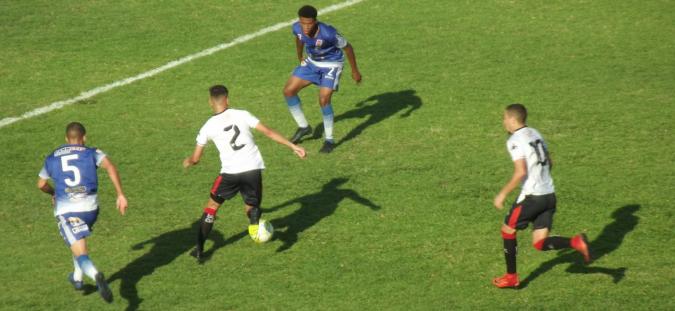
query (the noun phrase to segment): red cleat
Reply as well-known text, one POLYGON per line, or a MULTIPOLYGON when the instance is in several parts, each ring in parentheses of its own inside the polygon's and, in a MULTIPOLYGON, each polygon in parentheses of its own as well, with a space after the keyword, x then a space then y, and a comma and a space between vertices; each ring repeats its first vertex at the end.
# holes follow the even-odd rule
POLYGON ((587 264, 591 262, 591 257, 588 240, 586 235, 582 233, 582 234, 577 235, 572 238, 570 243, 572 248, 573 248, 577 251, 582 254, 584 258, 584 262, 587 264))
POLYGON ((504 275, 504 276, 493 279, 493 284, 499 288, 516 288, 520 285, 519 281, 518 276, 517 274, 508 274, 508 273, 504 275))

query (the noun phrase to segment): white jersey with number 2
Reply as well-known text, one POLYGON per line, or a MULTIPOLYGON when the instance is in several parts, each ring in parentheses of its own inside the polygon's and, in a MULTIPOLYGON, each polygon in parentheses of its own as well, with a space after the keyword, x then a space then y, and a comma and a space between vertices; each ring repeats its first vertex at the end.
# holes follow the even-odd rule
POLYGON ((546 144, 541 134, 535 129, 528 127, 524 127, 515 131, 507 141, 507 148, 513 161, 524 159, 526 160, 527 174, 521 186, 521 192, 518 198, 517 202, 521 202, 527 195, 542 195, 554 193, 554 184, 550 172, 551 164, 546 144))
POLYGON ((198 145, 205 146, 209 140, 213 141, 220 153, 221 167, 220 173, 235 174, 265 168, 262 156, 255 142, 251 129, 253 129, 258 125, 259 120, 247 111, 229 108, 224 111, 211 117, 201 128, 196 140, 198 145))

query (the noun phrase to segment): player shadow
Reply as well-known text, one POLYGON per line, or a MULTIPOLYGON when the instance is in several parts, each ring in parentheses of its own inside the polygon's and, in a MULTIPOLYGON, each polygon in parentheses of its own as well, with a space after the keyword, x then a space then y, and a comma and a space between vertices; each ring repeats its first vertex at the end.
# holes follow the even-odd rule
MULTIPOLYGON (((121 280, 120 289, 120 295, 129 302, 126 311, 137 310, 143 300, 139 295, 137 286, 140 281, 146 276, 152 275, 156 269, 160 268, 169 264, 181 255, 191 250, 196 245, 196 233, 199 228, 199 221, 195 221, 191 226, 185 228, 167 232, 132 246, 132 250, 141 250, 147 245, 152 245, 149 251, 140 257, 131 262, 108 278, 109 283, 117 280, 121 280)), ((210 236, 214 243, 213 247, 205 253, 205 260, 209 259, 211 254, 217 249, 232 243, 240 239, 246 235, 246 230, 225 240, 220 232, 214 230, 210 236)))
POLYGON ((323 219, 333 214, 343 200, 348 199, 365 206, 375 211, 380 209, 380 207, 351 189, 345 189, 339 188, 349 180, 348 178, 335 178, 324 185, 320 191, 291 200, 264 210, 267 214, 294 204, 300 204, 300 208, 285 217, 272 220, 271 221, 275 229, 275 238, 283 242, 276 252, 282 252, 291 248, 298 240, 298 235, 319 222, 323 219), (281 231, 284 227, 286 231, 281 231))
MULTIPOLYGON (((335 117, 334 122, 337 123, 344 120, 353 119, 365 119, 342 138, 336 142, 336 147, 349 141, 355 138, 361 134, 369 127, 395 115, 399 112, 406 110, 399 117, 404 118, 408 117, 416 110, 422 106, 422 101, 420 97, 415 94, 415 90, 409 89, 396 92, 388 92, 372 96, 356 104, 356 108, 343 113, 335 117)), ((311 139, 318 139, 322 137, 324 130, 323 123, 320 123, 316 128, 311 139)))
MULTIPOLYGON (((606 225, 598 237, 589 243, 593 262, 619 248, 627 234, 634 230, 639 221, 638 217, 634 215, 642 206, 634 204, 624 206, 614 211, 612 214, 614 221, 606 225)), ((625 275, 626 267, 614 268, 587 266, 582 263, 581 255, 574 251, 565 250, 562 255, 553 259, 543 263, 526 277, 520 284, 521 289, 526 287, 536 278, 552 269, 556 266, 562 264, 570 264, 565 271, 569 273, 579 273, 583 274, 598 273, 604 274, 612 277, 614 283, 620 282, 625 275)))

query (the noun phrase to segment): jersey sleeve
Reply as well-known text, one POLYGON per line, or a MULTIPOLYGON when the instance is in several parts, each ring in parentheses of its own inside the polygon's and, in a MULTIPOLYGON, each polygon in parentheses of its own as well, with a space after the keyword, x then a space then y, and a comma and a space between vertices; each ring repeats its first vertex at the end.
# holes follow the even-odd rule
POLYGON ((510 155, 513 161, 514 161, 527 158, 526 157, 526 153, 525 146, 524 146, 516 140, 508 140, 507 143, 507 148, 510 155))
POLYGON ((205 124, 200 130, 198 134, 196 139, 196 143, 201 146, 203 146, 207 145, 209 139, 208 134, 207 125, 205 124))
POLYGON ((345 48, 347 46, 348 42, 343 36, 336 32, 335 37, 336 41, 335 46, 341 49, 345 48))
POLYGON ((254 116, 249 112, 245 112, 244 117, 245 122, 250 128, 254 128, 260 123, 259 119, 254 116))
POLYGON ((51 177, 48 172, 46 166, 47 165, 43 165, 43 166, 38 175, 40 178, 45 179, 50 179, 51 177))
POLYGON ((94 155, 97 168, 99 166, 103 160, 107 155, 101 150, 97 148, 96 147, 94 155))
POLYGON ((294 23, 291 28, 292 35, 295 37, 298 37, 298 35, 300 32, 300 28, 298 23, 294 23))

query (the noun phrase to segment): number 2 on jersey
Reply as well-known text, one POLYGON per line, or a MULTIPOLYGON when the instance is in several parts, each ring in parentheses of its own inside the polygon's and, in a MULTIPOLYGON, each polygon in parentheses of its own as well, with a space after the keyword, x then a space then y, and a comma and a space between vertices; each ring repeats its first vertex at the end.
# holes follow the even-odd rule
POLYGON ((534 141, 529 143, 529 145, 533 147, 535 151, 538 161, 539 164, 543 166, 548 164, 549 163, 550 163, 549 159, 549 155, 547 150, 542 140, 538 139, 534 141))
POLYGON ((245 144, 241 145, 237 145, 236 142, 237 139, 240 134, 240 129, 235 125, 231 125, 224 128, 224 131, 229 131, 234 128, 234 134, 231 140, 230 139, 230 144, 231 148, 235 151, 237 151, 241 149, 247 145, 245 144))
POLYGON ((74 179, 66 178, 65 177, 64 181, 68 186, 73 187, 79 185, 81 178, 80 170, 76 166, 70 165, 67 163, 71 160, 78 160, 78 154, 72 154, 70 155, 66 155, 61 157, 62 171, 65 172, 72 172, 74 176, 74 179))

